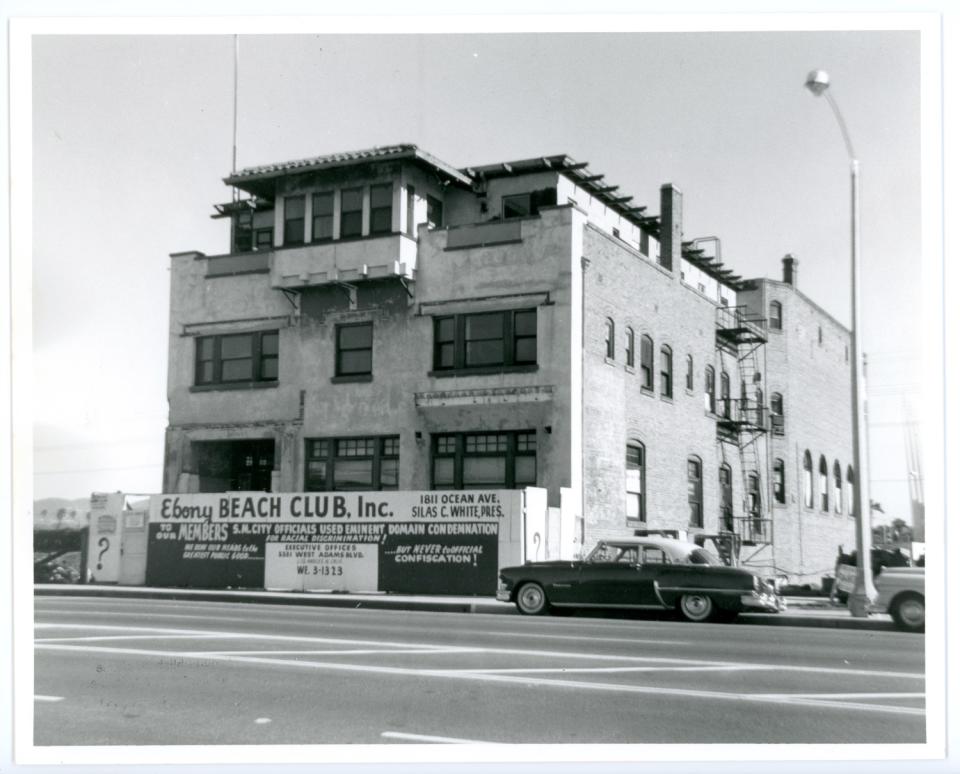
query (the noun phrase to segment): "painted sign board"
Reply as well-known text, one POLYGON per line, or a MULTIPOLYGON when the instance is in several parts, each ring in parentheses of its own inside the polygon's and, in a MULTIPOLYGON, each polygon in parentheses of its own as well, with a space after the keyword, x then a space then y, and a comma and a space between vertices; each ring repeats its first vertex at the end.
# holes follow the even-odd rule
POLYGON ((501 558, 516 562, 520 547, 510 538, 522 517, 522 491, 516 490, 446 492, 246 493, 159 495, 151 497, 146 581, 148 585, 219 588, 232 587, 308 590, 375 591, 440 594, 494 594, 501 558))
POLYGON ((90 538, 88 542, 87 559, 88 573, 92 582, 101 583, 117 583, 120 576, 122 518, 125 500, 124 494, 118 493, 92 493, 90 500, 90 538))

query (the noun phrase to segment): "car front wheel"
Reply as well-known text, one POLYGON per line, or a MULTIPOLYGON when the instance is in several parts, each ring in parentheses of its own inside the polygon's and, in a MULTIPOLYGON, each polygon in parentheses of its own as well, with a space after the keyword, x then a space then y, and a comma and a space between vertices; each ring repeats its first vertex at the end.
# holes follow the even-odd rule
POLYGON ((916 632, 924 632, 925 624, 925 600, 920 594, 909 592, 898 596, 891 605, 890 612, 891 616, 898 627, 907 631, 916 632))
POLYGON ((715 615, 716 607, 711 599, 708 595, 696 593, 682 595, 678 603, 678 609, 682 617, 687 620, 693 622, 704 622, 712 620, 715 615))
POLYGON ((538 583, 532 582, 526 582, 518 590, 516 597, 516 606, 520 613, 526 615, 538 615, 542 614, 547 610, 548 604, 544 590, 538 583))

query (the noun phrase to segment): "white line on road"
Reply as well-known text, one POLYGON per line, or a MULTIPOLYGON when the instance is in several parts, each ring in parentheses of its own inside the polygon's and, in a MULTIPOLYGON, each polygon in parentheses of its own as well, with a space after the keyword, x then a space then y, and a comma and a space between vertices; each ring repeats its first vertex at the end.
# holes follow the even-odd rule
POLYGON ((37 638, 34 643, 60 642, 101 641, 128 640, 207 639, 230 639, 233 635, 216 633, 207 634, 175 634, 159 635, 155 634, 141 635, 110 635, 75 637, 37 638))
POLYGON ((474 674, 515 674, 568 673, 623 673, 646 672, 695 672, 718 671, 750 671, 779 670, 777 665, 745 665, 731 664, 729 665, 675 666, 648 666, 598 667, 561 667, 539 668, 514 668, 464 669, 430 670, 434 673, 449 672, 463 672, 468 671, 474 674))
POLYGON ((172 651, 47 643, 36 645, 40 649, 167 658, 172 656, 281 667, 308 668, 333 671, 385 674, 414 678, 437 677, 538 687, 547 687, 582 690, 593 690, 690 698, 811 706, 825 708, 912 715, 925 715, 925 709, 917 708, 778 696, 769 697, 763 694, 720 692, 652 686, 549 679, 478 673, 470 670, 456 671, 420 669, 287 659, 267 658, 251 656, 211 655, 202 652, 186 653, 172 651))
POLYGON ((399 739, 420 742, 424 742, 444 744, 497 744, 497 743, 467 739, 438 736, 414 734, 401 732, 395 732, 388 731, 380 733, 383 738, 399 739))
POLYGON ((925 698, 925 693, 919 692, 863 692, 859 693, 822 693, 774 694, 770 693, 766 694, 757 694, 771 698, 782 698, 786 697, 797 698, 822 699, 828 698, 833 699, 877 699, 886 698, 921 699, 925 698))
MULTIPOLYGON (((365 646, 379 649, 390 648, 434 650, 449 652, 480 653, 540 658, 562 658, 635 663, 698 666, 735 666, 741 668, 773 668, 782 672, 852 675, 889 678, 924 679, 924 673, 913 673, 785 664, 688 659, 671 657, 657 657, 492 647, 467 647, 461 648, 425 643, 372 640, 234 632, 218 632, 225 636, 258 641, 323 643, 328 645, 365 646)), ((209 630, 174 629, 152 627, 91 624, 37 623, 35 629, 74 629, 104 631, 138 631, 149 633, 211 634, 209 630)), ((51 647, 45 644, 37 647, 51 647)))
POLYGON ((34 695, 34 700, 44 702, 56 702, 63 701, 64 697, 59 696, 43 695, 34 695))
POLYGON ((474 652, 478 652, 479 649, 458 648, 449 649, 436 648, 386 649, 360 649, 338 650, 263 650, 191 651, 177 654, 198 656, 205 655, 354 655, 385 655, 408 654, 430 655, 449 654, 462 654, 474 652))

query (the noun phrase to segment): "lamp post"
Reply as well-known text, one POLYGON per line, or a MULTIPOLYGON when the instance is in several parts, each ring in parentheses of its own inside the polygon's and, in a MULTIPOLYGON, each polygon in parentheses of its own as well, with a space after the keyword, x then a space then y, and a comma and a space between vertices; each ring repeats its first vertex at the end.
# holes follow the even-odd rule
POLYGON ((854 590, 849 596, 848 606, 853 617, 867 617, 869 607, 876 599, 877 593, 873 583, 870 558, 872 541, 870 518, 869 476, 867 455, 864 446, 865 425, 861 425, 864 409, 861 368, 864 361, 860 333, 860 212, 859 165, 842 115, 828 88, 830 83, 828 74, 820 69, 809 73, 805 85, 815 96, 825 96, 838 122, 850 160, 851 198, 851 335, 852 351, 850 360, 851 376, 852 435, 854 456, 854 496, 853 509, 856 521, 857 566, 854 590))

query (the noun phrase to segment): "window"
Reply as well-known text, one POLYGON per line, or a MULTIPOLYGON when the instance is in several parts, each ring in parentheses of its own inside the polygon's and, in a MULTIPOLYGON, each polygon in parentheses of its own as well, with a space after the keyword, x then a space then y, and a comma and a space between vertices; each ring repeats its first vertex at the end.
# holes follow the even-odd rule
POLYGON ((782 330, 782 306, 780 302, 776 301, 771 301, 769 305, 769 328, 772 330, 782 330))
POLYGON ((198 491, 202 493, 233 491, 271 491, 275 443, 273 439, 249 439, 232 441, 204 441, 191 443, 198 482, 198 491))
POLYGON ((660 352, 660 391, 661 397, 673 398, 672 375, 672 350, 668 345, 662 345, 660 352))
POLYGON ((435 197, 427 195, 427 221, 430 228, 439 228, 443 226, 443 202, 435 197))
POLYGON ((778 458, 774 460, 773 469, 773 493, 775 502, 779 504, 785 504, 786 500, 785 493, 785 464, 783 459, 778 458))
POLYGON ((415 210, 416 202, 415 193, 415 187, 409 184, 406 188, 406 231, 408 235, 416 237, 415 210))
POLYGON ((196 341, 195 384, 199 386, 216 384, 267 381, 275 381, 278 377, 278 331, 264 331, 260 332, 197 337, 196 341))
POLYGON ((324 241, 333 239, 334 199, 333 192, 312 194, 312 241, 324 241))
POLYGON ((626 330, 626 344, 625 357, 626 366, 633 368, 635 364, 635 336, 633 328, 628 327, 626 330))
POLYGON ((804 454, 803 469, 804 506, 808 508, 813 508, 814 500, 812 458, 808 449, 804 454))
POLYGON ((699 457, 693 456, 687 459, 688 491, 689 519, 689 526, 696 527, 703 527, 702 466, 699 457))
POLYGON ((760 476, 755 472, 750 472, 747 477, 747 514, 752 520, 752 532, 756 535, 761 534, 763 530, 762 519, 762 501, 760 487, 760 476))
POLYGON ((715 393, 715 371, 713 367, 708 365, 705 369, 705 388, 704 392, 705 404, 705 410, 712 414, 715 413, 716 406, 715 393))
POLYGON ((527 309, 434 317, 434 370, 443 370, 526 365, 535 365, 537 360, 537 313, 535 309, 527 309))
POLYGON ((694 364, 692 355, 687 355, 686 360, 686 375, 685 384, 687 392, 693 392, 694 388, 694 364))
POLYGON ((531 192, 504 196, 501 201, 501 214, 503 219, 532 216, 538 214, 540 207, 556 205, 556 188, 547 188, 531 192))
POLYGON ((631 443, 626 446, 626 480, 625 484, 626 496, 626 516, 628 520, 646 521, 645 502, 645 447, 639 443, 631 443))
POLYGON ((432 488, 437 489, 510 489, 536 485, 537 467, 535 430, 489 433, 461 433, 433 435, 432 440, 432 488))
POLYGON ((776 392, 771 394, 770 401, 771 427, 773 435, 779 436, 783 436, 785 432, 783 398, 782 394, 776 392))
POLYGON ((390 233, 392 229, 392 210, 393 188, 392 182, 387 184, 371 185, 370 190, 370 234, 390 233))
POLYGON ((254 235, 255 243, 254 241, 255 249, 271 249, 273 246, 273 228, 260 228, 255 230, 254 235))
POLYGON ((828 466, 825 457, 821 455, 818 468, 819 478, 820 509, 825 512, 829 511, 828 476, 828 466))
POLYGON ((305 205, 305 195, 284 197, 284 245, 298 245, 304 243, 305 205))
POLYGON ((362 235, 363 188, 353 188, 341 190, 340 238, 358 237, 362 235))
POLYGON ((305 491, 344 491, 397 490, 398 483, 399 436, 376 437, 308 439, 306 445, 305 491))
POLYGON ((234 223, 234 252, 249 252, 252 248, 253 242, 252 238, 253 232, 253 213, 248 211, 237 213, 234 223))
POLYGON ((837 514, 843 514, 843 484, 842 471, 839 462, 835 460, 833 468, 834 498, 834 509, 837 514))
POLYGON ((368 322, 338 325, 336 329, 336 376, 359 376, 372 374, 372 340, 373 322, 368 322))
POLYGON ((641 337, 641 358, 640 362, 641 376, 641 387, 646 390, 651 391, 654 389, 654 347, 652 338, 646 334, 641 337))
POLYGON ((818 325, 818 344, 822 346, 823 340, 823 336, 822 327, 818 325))
POLYGON ((730 378, 726 371, 722 371, 720 381, 720 405, 722 416, 726 419, 731 419, 731 413, 730 378))
POLYGON ((726 464, 722 464, 719 469, 720 505, 720 530, 733 533, 734 529, 733 502, 732 479, 732 472, 730 466, 726 464))
POLYGON ((615 359, 615 323, 611 318, 607 318, 605 323, 606 327, 606 338, 605 342, 606 356, 609 359, 615 359))
POLYGON ((847 483, 847 493, 848 515, 852 516, 855 514, 856 498, 854 472, 852 466, 848 466, 846 479, 847 483))

